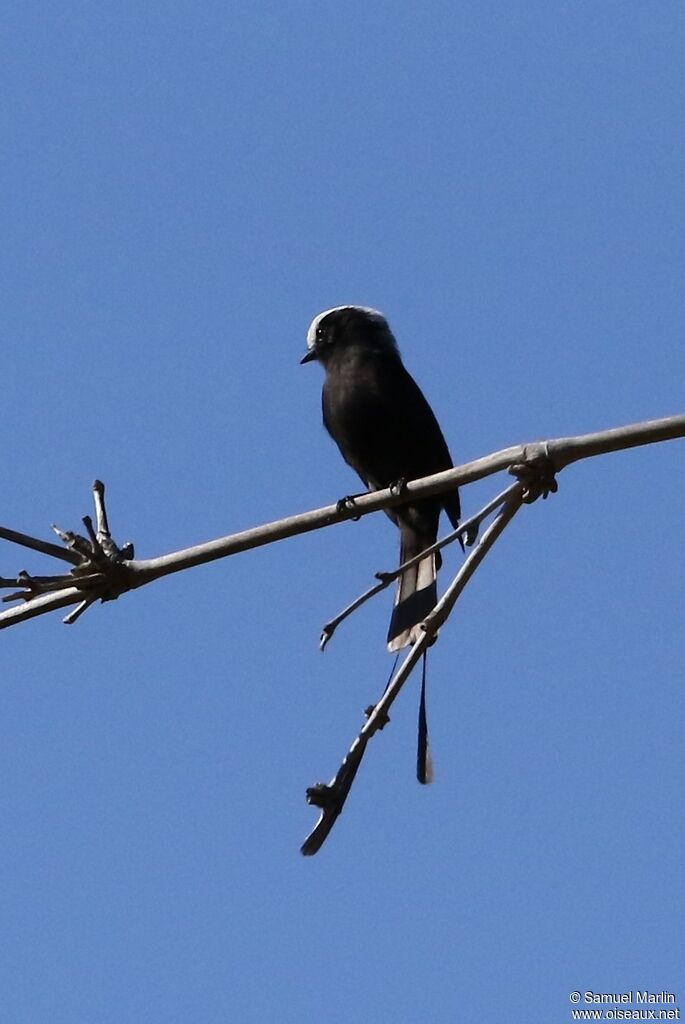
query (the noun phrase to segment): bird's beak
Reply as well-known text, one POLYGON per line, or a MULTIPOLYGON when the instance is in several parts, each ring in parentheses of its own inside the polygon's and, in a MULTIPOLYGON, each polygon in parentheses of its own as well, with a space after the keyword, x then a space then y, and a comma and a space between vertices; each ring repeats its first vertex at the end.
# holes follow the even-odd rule
POLYGON ((317 358, 316 348, 310 348, 300 361, 301 365, 314 360, 317 358))

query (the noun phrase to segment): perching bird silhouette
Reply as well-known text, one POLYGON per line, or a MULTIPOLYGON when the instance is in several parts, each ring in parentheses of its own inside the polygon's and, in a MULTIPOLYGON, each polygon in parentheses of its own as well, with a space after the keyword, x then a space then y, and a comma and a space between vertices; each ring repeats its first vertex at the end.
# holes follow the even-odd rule
MULTIPOLYGON (((384 316, 374 309, 360 306, 342 306, 324 311, 314 318, 307 333, 307 352, 300 362, 319 361, 326 371, 322 395, 324 425, 336 443, 345 461, 356 471, 368 489, 379 489, 446 470, 453 465, 442 431, 431 408, 417 384, 405 368, 394 337, 384 316)), ((389 651, 397 651, 418 639, 421 624, 437 602, 436 572, 441 562, 440 553, 431 553, 403 572, 399 579, 387 640, 389 651)), ((445 510, 455 530, 461 513, 457 488, 450 492, 385 510, 400 531, 400 565, 411 559, 436 542, 441 509, 445 510)), ((417 772, 420 781, 429 781, 427 742, 424 756, 419 752, 417 772)))

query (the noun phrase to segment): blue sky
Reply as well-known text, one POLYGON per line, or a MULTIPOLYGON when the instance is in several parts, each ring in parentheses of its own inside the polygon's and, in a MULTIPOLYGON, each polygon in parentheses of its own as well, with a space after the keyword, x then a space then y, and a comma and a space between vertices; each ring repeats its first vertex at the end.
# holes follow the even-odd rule
MULTIPOLYGON (((457 462, 521 441, 578 433, 683 411, 684 15, 681 3, 221 4, 190 4, 14 3, 3 15, 1 225, 4 456, 0 469, 1 523, 47 538, 51 522, 78 529, 96 475, 107 483, 112 531, 145 558, 335 500, 358 486, 320 425, 320 368, 298 366, 310 318, 338 303, 367 303, 386 312, 409 368, 430 399, 457 462)), ((306 786, 331 776, 390 670, 384 640, 391 596, 384 594, 343 627, 323 656, 316 649, 320 625, 396 559, 397 536, 381 514, 183 573, 91 611, 73 628, 44 617, 3 633, 0 660, 0 986, 3 1018, 16 1024, 350 1021, 570 1021, 570 991, 671 990, 685 1004, 683 961, 683 690, 682 441, 585 462, 562 473, 558 496, 523 510, 477 575, 430 656, 429 708, 437 781, 423 789, 413 779, 417 681, 410 681, 369 750, 344 813, 319 857, 303 860, 297 850, 316 817, 303 801, 306 786)), ((0 574, 46 569, 46 561, 0 543, 0 574)), ((503 484, 495 479, 463 491, 467 512, 503 484)))

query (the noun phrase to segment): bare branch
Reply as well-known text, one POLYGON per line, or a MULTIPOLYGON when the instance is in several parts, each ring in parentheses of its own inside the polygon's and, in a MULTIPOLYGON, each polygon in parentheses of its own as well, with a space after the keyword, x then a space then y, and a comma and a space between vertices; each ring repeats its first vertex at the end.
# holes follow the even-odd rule
MULTIPOLYGON (((104 554, 104 560, 92 541, 71 532, 57 531, 68 546, 67 550, 1 527, 0 537, 69 562, 78 567, 77 572, 100 572, 102 576, 96 597, 111 601, 127 590, 142 586, 166 575, 291 537, 436 494, 470 483, 505 469, 527 467, 536 474, 538 467, 547 466, 551 474, 580 459, 637 446, 685 436, 685 414, 664 419, 635 424, 590 434, 510 447, 438 474, 407 483, 400 494, 391 488, 360 495, 351 503, 338 503, 289 517, 155 558, 133 560, 131 544, 119 549, 111 540, 106 514, 102 515, 104 487, 97 480, 94 485, 98 541, 104 554)), ((39 604, 30 596, 31 614, 16 614, 26 608, 0 613, 0 628, 83 599, 82 593, 70 601, 62 597, 56 605, 57 594, 39 604)), ((75 587, 66 587, 64 594, 75 591, 75 587)))
POLYGON ((558 439, 548 442, 548 453, 557 472, 569 465, 582 459, 663 441, 685 437, 685 414, 634 424, 578 436, 558 439))
MULTIPOLYGON (((301 848, 303 855, 313 855, 318 851, 341 813, 371 736, 387 723, 389 708, 428 645, 435 641, 438 629, 446 620, 467 583, 489 550, 524 502, 530 503, 557 490, 555 474, 567 465, 586 457, 685 435, 685 415, 573 438, 564 438, 502 451, 484 459, 409 485, 406 489, 415 496, 436 493, 432 488, 437 481, 469 482, 505 466, 520 482, 486 506, 481 515, 505 501, 499 513, 465 561, 444 595, 423 623, 424 633, 415 643, 378 703, 368 713, 367 719, 330 784, 321 783, 307 790, 307 801, 321 809, 319 820, 301 848)), ((392 574, 383 574, 379 584, 360 597, 324 628, 323 642, 329 639, 337 624, 392 579, 392 574)), ((364 514, 359 506, 355 511, 364 514)))
POLYGON ((97 534, 89 515, 82 518, 88 534, 88 539, 70 531, 64 531, 53 525, 53 529, 66 546, 66 550, 13 531, 3 530, 5 538, 73 563, 74 567, 69 575, 32 576, 22 569, 13 580, 0 577, 0 588, 19 586, 21 590, 2 597, 3 602, 23 600, 25 605, 0 614, 0 629, 69 604, 79 605, 62 620, 67 624, 73 623, 97 600, 113 600, 129 589, 128 574, 121 564, 123 558, 132 545, 120 550, 109 533, 104 500, 104 485, 97 480, 92 484, 97 523, 97 534))
POLYGON ((69 625, 75 623, 86 610, 93 604, 96 599, 95 597, 89 597, 80 602, 75 609, 74 609, 63 618, 63 623, 69 625))
POLYGON ((407 679, 425 651, 435 640, 438 629, 446 620, 463 590, 478 566, 522 505, 523 485, 515 484, 515 490, 469 554, 445 593, 423 624, 425 630, 414 644, 380 699, 371 710, 364 725, 352 744, 337 773, 328 784, 320 783, 307 790, 307 801, 321 809, 319 820, 301 847, 301 852, 307 856, 315 854, 326 839, 343 808, 370 738, 387 723, 389 710, 407 679))
MULTIPOLYGON (((31 576, 22 570, 14 579, 0 578, 0 588, 22 588, 4 599, 25 602, 0 613, 0 629, 69 605, 76 606, 62 621, 73 624, 96 600, 106 601, 169 574, 267 544, 450 490, 506 469, 519 481, 494 499, 456 531, 435 544, 431 550, 438 550, 475 525, 479 525, 495 508, 501 507, 496 517, 473 548, 440 601, 424 621, 422 633, 375 706, 331 782, 309 788, 306 799, 321 809, 320 818, 301 850, 309 856, 319 849, 341 812, 371 736, 388 722, 388 711, 416 663, 435 638, 474 571, 521 506, 557 490, 555 474, 580 459, 685 436, 685 414, 599 432, 510 447, 430 477, 408 482, 400 492, 394 487, 362 495, 152 559, 134 560, 132 544, 119 548, 111 538, 104 501, 104 485, 96 480, 93 486, 97 528, 88 516, 82 517, 89 537, 54 528, 67 549, 0 526, 0 538, 68 562, 74 567, 69 575, 31 576)), ((393 581, 398 572, 382 574, 379 582, 324 628, 323 642, 330 637, 336 625, 373 595, 393 581)))
POLYGON ((493 511, 508 500, 519 488, 519 483, 511 485, 490 501, 478 512, 462 522, 457 529, 452 531, 443 538, 400 565, 393 571, 380 571, 375 574, 379 582, 370 588, 348 605, 335 617, 323 625, 320 639, 320 649, 323 651, 339 625, 371 598, 394 582, 406 570, 419 562, 429 554, 443 549, 460 537, 475 536, 482 523, 493 511))
POLYGON ((92 487, 96 512, 97 532, 99 539, 111 539, 111 534, 109 528, 104 498, 105 490, 104 485, 100 480, 95 480, 92 487))
POLYGON ((31 598, 22 605, 15 606, 0 613, 0 630, 40 615, 75 604, 80 603, 83 599, 83 591, 74 586, 70 586, 55 593, 43 594, 37 597, 31 598))
POLYGON ((0 538, 11 542, 68 562, 75 565, 79 564, 81 560, 79 556, 75 553, 43 540, 31 537, 25 534, 0 526, 0 538))
POLYGON ((127 562, 133 577, 131 585, 137 587, 165 575, 290 537, 326 527, 390 507, 449 490, 455 486, 470 483, 517 464, 532 464, 538 461, 550 461, 557 472, 570 463, 586 457, 685 436, 685 414, 666 419, 651 421, 591 434, 514 446, 443 472, 407 483, 400 496, 390 488, 356 496, 352 508, 336 504, 289 517, 156 558, 127 562))

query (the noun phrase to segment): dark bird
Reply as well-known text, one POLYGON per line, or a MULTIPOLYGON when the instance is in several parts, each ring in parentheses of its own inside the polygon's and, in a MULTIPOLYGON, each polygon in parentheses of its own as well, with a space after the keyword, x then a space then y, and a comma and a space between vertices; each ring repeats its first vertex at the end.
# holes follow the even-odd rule
MULTIPOLYGON (((394 337, 382 313, 363 306, 341 306, 320 313, 312 322, 307 335, 308 350, 301 362, 320 361, 326 373, 322 394, 323 422, 347 463, 357 472, 367 488, 380 489, 449 469, 453 464, 442 432, 428 401, 404 366, 394 337)), ((442 562, 439 553, 432 553, 404 572, 399 580, 387 640, 389 651, 397 651, 420 637, 419 625, 437 603, 436 572, 442 562)), ((400 530, 400 565, 436 542, 441 509, 445 510, 455 530, 461 513, 457 488, 450 492, 384 510, 400 530)))

